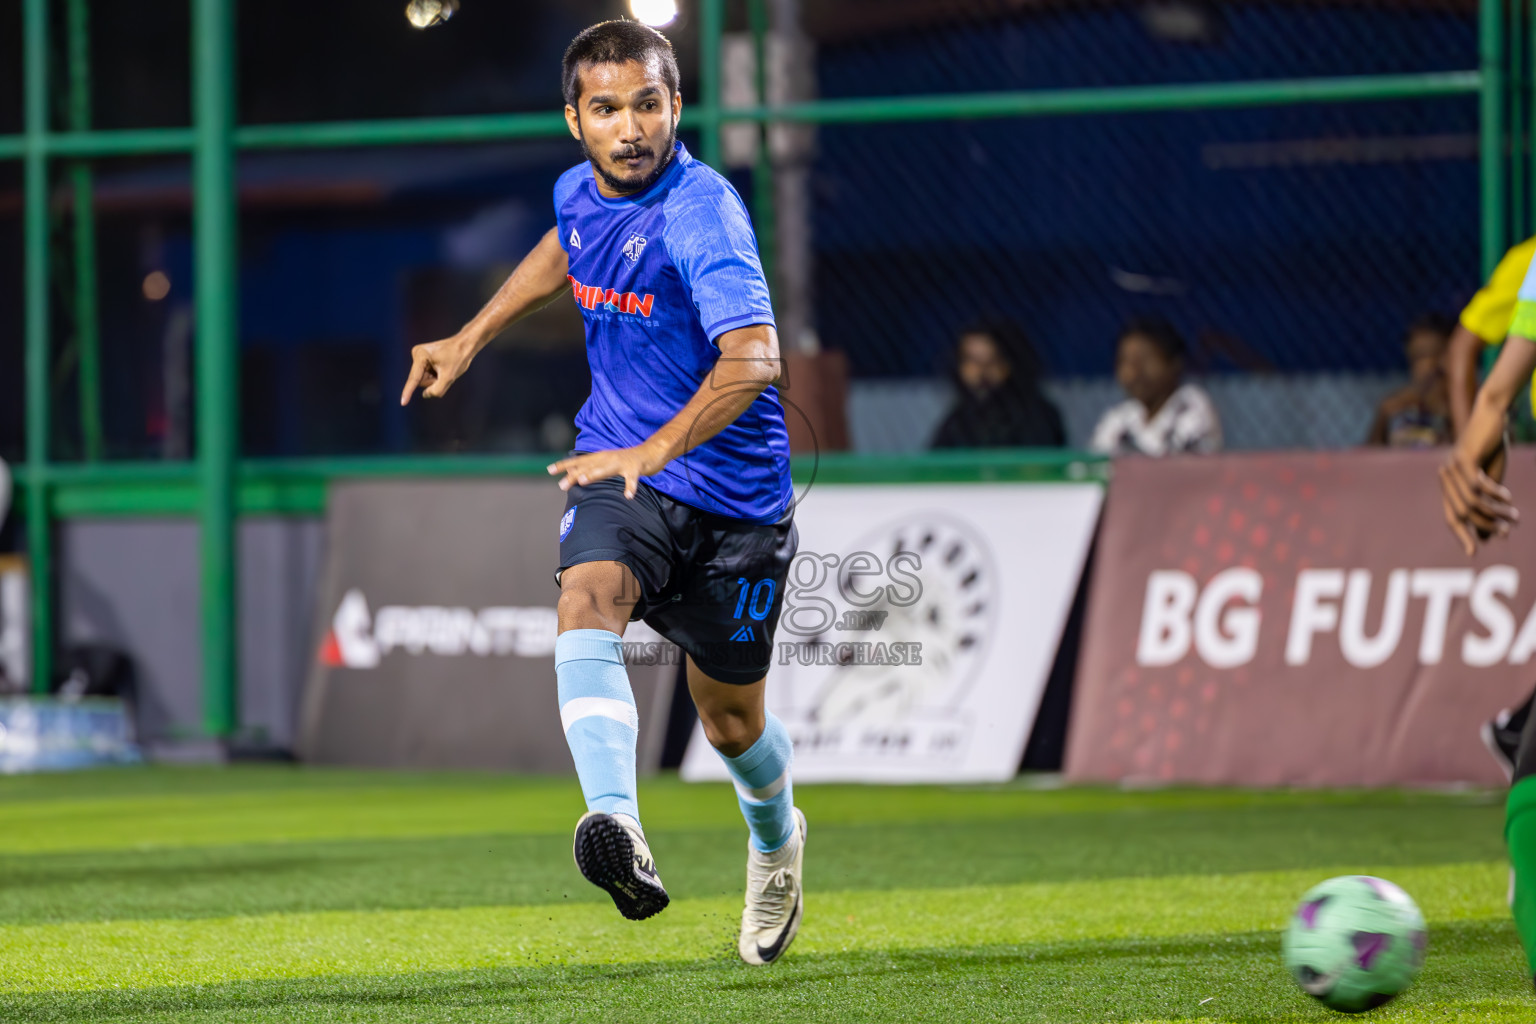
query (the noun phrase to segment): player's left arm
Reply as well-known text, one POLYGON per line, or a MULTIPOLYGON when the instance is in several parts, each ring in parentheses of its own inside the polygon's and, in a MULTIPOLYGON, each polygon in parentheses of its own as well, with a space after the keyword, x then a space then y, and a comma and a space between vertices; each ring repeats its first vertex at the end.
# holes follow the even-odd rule
POLYGON ((1453 433, 1458 439, 1466 429, 1478 385, 1477 376, 1482 354, 1487 345, 1484 339, 1472 331, 1463 323, 1458 322, 1450 339, 1443 361, 1447 382, 1453 433))
POLYGON ((668 463, 717 435, 745 412, 763 391, 779 379, 781 364, 777 333, 772 325, 758 324, 727 331, 715 340, 721 354, 708 376, 683 409, 639 446, 574 456, 549 465, 550 475, 565 474, 558 483, 562 490, 612 477, 624 478, 626 499, 634 497, 640 478, 659 473, 668 463))
POLYGON ((1470 557, 1481 539, 1496 533, 1504 536, 1520 517, 1508 489, 1484 471, 1504 444, 1504 430, 1507 411, 1536 370, 1536 341, 1514 332, 1508 337, 1490 374, 1477 393, 1465 430, 1440 470, 1443 510, 1448 525, 1470 557))

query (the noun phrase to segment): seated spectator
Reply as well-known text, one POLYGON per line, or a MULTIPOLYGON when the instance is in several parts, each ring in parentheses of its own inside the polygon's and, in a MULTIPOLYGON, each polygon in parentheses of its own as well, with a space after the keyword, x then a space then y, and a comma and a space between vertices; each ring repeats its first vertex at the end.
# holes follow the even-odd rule
POLYGON ((1105 411, 1092 434, 1090 449, 1104 454, 1161 456, 1185 453, 1212 453, 1222 448, 1221 424, 1214 405, 1204 389, 1182 381, 1186 350, 1183 339, 1169 322, 1156 318, 1133 319, 1119 334, 1116 362, 1116 379, 1129 398, 1105 411))
POLYGON ((961 395, 933 438, 932 448, 1060 447, 1066 440, 1060 412, 1040 390, 1038 357, 1024 332, 1015 325, 1000 321, 971 327, 961 333, 956 346, 954 374, 961 395))
POLYGON ((17 518, 9 515, 15 492, 14 482, 10 468, 4 459, 0 457, 0 555, 16 551, 18 547, 18 529, 17 518))
POLYGON ((1449 389, 1444 363, 1454 322, 1443 314, 1428 313, 1415 320, 1406 333, 1403 344, 1411 376, 1410 385, 1384 399, 1378 406, 1367 441, 1371 445, 1401 448, 1421 448, 1450 444, 1453 440, 1453 433, 1449 389))

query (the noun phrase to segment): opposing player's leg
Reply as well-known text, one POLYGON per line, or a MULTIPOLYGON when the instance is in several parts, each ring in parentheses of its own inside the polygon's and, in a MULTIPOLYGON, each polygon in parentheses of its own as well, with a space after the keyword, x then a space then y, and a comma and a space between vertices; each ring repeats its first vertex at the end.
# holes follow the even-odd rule
POLYGON ((794 807, 791 774, 793 746, 782 722, 764 710, 765 679, 746 684, 725 682, 709 677, 690 655, 687 666, 688 683, 706 736, 730 771, 749 832, 746 898, 738 947, 741 957, 750 964, 771 964, 788 948, 798 931, 803 912, 802 876, 807 825, 803 814, 794 807))
POLYGON ((1509 901, 1526 954, 1531 975, 1536 981, 1536 716, 1528 716, 1515 759, 1513 784, 1508 798, 1506 818, 1506 838, 1511 865, 1509 901))
POLYGON ((1508 779, 1513 780, 1515 760, 1523 732, 1536 699, 1535 691, 1519 705, 1501 710, 1494 718, 1484 723, 1480 732, 1483 742, 1508 779))
POLYGON ((622 654, 622 634, 633 613, 666 577, 664 524, 648 488, 634 500, 624 499, 622 481, 606 480, 592 486, 571 488, 562 522, 559 617, 555 656, 561 718, 588 810, 578 823, 572 849, 577 865, 586 879, 608 892, 625 918, 642 920, 663 910, 669 901, 640 823, 636 777, 638 714, 622 654))

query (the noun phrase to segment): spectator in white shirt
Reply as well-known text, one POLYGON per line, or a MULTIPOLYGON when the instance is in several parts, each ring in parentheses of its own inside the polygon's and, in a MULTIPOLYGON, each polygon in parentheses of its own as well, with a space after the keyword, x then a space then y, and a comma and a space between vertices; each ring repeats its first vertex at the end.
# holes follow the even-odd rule
POLYGON ((1219 417, 1208 395, 1196 385, 1182 382, 1186 345, 1176 329, 1164 319, 1144 318, 1131 321, 1119 335, 1115 376, 1129 398, 1105 411, 1095 429, 1089 446, 1093 451, 1113 455, 1144 455, 1158 457, 1175 454, 1216 452, 1223 446, 1219 417))

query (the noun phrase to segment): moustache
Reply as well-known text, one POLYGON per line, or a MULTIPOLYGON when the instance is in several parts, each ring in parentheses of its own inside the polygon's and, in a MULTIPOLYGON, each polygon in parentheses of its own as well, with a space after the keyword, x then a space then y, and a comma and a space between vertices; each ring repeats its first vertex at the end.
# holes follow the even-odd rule
POLYGON ((616 161, 621 160, 654 156, 654 151, 646 147, 637 147, 631 146, 611 154, 611 158, 616 161))

